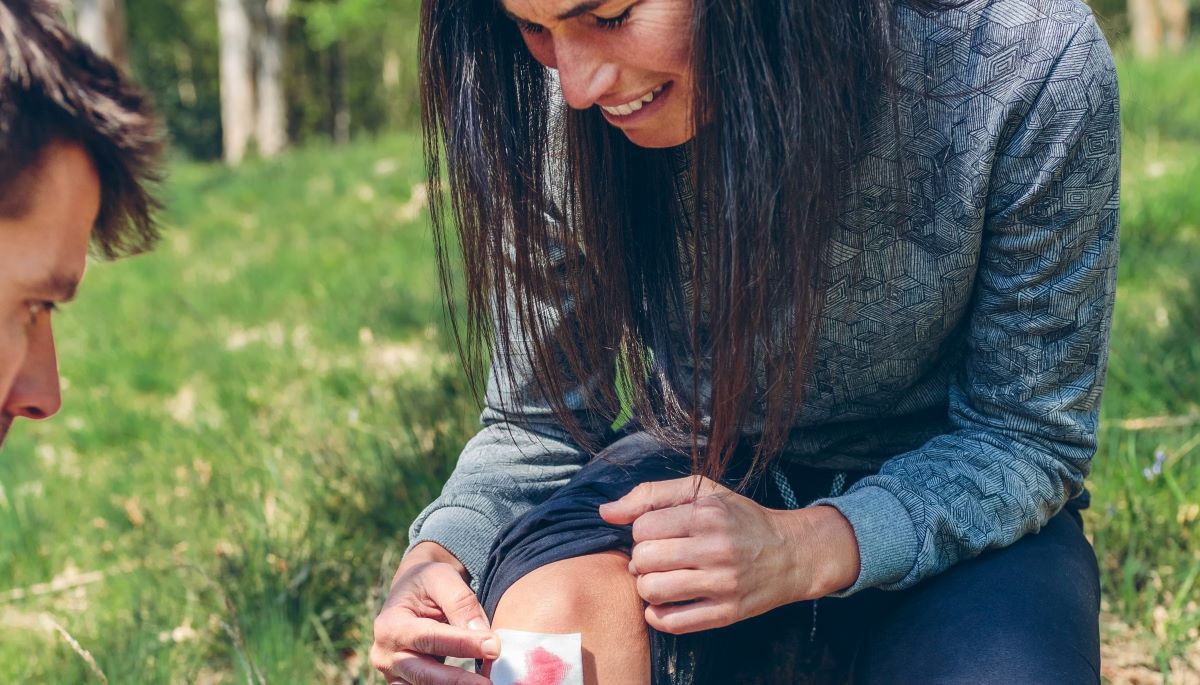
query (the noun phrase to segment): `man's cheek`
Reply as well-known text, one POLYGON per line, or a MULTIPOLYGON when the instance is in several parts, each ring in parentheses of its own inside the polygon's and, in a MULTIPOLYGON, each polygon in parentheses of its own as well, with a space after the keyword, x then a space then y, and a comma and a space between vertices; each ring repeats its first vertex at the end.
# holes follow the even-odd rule
POLYGON ((0 446, 2 446, 13 422, 13 418, 7 414, 0 414, 0 446))

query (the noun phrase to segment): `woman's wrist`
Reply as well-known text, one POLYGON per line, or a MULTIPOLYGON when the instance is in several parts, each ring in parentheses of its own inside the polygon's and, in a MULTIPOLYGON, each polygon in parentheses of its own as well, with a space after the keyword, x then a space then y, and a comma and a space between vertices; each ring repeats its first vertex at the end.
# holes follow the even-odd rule
POLYGON ((802 509, 777 512, 784 520, 783 528, 791 561, 787 587, 792 588, 791 602, 819 598, 849 587, 857 581, 860 570, 860 558, 856 536, 848 520, 834 507, 824 505, 802 509))

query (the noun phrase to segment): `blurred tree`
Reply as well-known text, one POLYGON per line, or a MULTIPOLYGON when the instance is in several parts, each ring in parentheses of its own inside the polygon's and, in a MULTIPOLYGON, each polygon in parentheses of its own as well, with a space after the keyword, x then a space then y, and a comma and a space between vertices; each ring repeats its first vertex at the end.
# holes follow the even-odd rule
MULTIPOLYGON (((249 91, 250 110, 238 120, 248 128, 232 138, 244 138, 243 156, 254 146, 264 155, 293 141, 301 143, 315 136, 344 139, 385 129, 411 127, 418 122, 416 44, 418 0, 242 0, 251 43, 245 51, 250 76, 241 81, 249 91), (271 103, 282 97, 282 105, 272 113, 271 103)), ((221 76, 222 32, 219 25, 219 0, 124 0, 127 9, 130 69, 152 93, 167 122, 175 150, 192 158, 211 159, 223 156, 226 123, 222 124, 221 76)), ((75 0, 61 0, 68 14, 73 14, 75 0)))
POLYGON ((223 144, 225 162, 231 165, 239 164, 251 142, 256 143, 259 154, 265 157, 275 156, 284 148, 288 140, 286 103, 283 79, 285 55, 285 32, 290 0, 216 0, 221 47, 220 56, 223 144))
POLYGON ((252 44, 252 28, 246 0, 216 0, 218 23, 220 34, 220 88, 224 159, 229 165, 236 165, 241 162, 250 141, 255 120, 252 44))
POLYGON ((222 154, 222 132, 220 119, 219 60, 219 34, 213 0, 126 0, 129 29, 131 70, 152 94, 166 121, 175 151, 197 159, 214 159, 222 154))
POLYGON ((324 130, 335 140, 344 140, 353 132, 415 125, 419 118, 415 50, 420 0, 297 0, 296 15, 301 26, 297 43, 292 46, 297 60, 307 66, 289 73, 296 86, 290 88, 293 125, 300 130, 324 130))
POLYGON ((283 80, 285 37, 286 21, 290 0, 267 0, 256 4, 258 11, 257 51, 257 85, 258 104, 256 135, 259 152, 266 157, 273 156, 282 150, 287 143, 286 103, 283 80))
POLYGON ((74 10, 77 34, 99 54, 124 67, 128 64, 127 45, 127 30, 124 0, 75 0, 74 10))
POLYGON ((1188 0, 1128 0, 1128 15, 1133 45, 1135 53, 1144 58, 1151 58, 1159 55, 1164 46, 1169 51, 1175 54, 1182 52, 1187 41, 1189 17, 1188 0))

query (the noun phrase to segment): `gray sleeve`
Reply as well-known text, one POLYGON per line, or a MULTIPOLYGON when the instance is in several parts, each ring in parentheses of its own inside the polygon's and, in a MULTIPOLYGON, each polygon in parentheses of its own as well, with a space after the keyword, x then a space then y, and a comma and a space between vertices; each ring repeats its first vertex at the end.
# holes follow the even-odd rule
POLYGON ((988 549, 1005 546, 1038 529, 1072 497, 1080 494, 1096 448, 1096 436, 1114 297, 1117 259, 1120 133, 1116 76, 1109 47, 1091 17, 1061 51, 1020 121, 997 152, 992 169, 988 211, 972 309, 966 335, 968 349, 964 363, 949 389, 949 416, 956 429, 886 462, 878 474, 861 480, 844 495, 815 502, 836 507, 849 519, 858 539, 861 563, 859 580, 839 597, 873 586, 901 590, 988 549))

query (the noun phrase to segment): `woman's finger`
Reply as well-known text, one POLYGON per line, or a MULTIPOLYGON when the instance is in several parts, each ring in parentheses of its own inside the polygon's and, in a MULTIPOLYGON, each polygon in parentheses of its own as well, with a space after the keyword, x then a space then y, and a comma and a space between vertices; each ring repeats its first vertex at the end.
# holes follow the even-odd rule
POLYGON ((447 666, 435 658, 406 651, 400 651, 395 654, 388 669, 379 669, 387 679, 399 679, 412 685, 492 685, 489 679, 453 666, 447 666))
POLYGON ((651 573, 638 576, 636 586, 639 596, 651 605, 661 605, 703 599, 717 600, 729 594, 734 583, 725 579, 717 572, 687 569, 667 572, 651 573))
POLYGON ((632 528, 632 533, 635 544, 648 540, 655 540, 675 538, 687 538, 691 533, 695 511, 691 502, 683 505, 648 512, 638 517, 634 522, 632 528))
POLYGON ((673 538, 675 539, 651 540, 638 543, 633 547, 629 567, 630 572, 637 575, 649 573, 688 569, 700 568, 699 563, 703 558, 700 548, 701 543, 693 538, 673 538))
POLYGON ((724 627, 730 625, 739 619, 732 604, 710 600, 701 600, 684 604, 651 605, 646 608, 644 613, 647 624, 659 631, 672 634, 684 634, 724 627))
POLYGON ((632 523, 640 516, 651 511, 677 506, 693 501, 699 497, 710 495, 724 488, 710 479, 699 476, 691 476, 685 478, 641 483, 620 499, 600 506, 599 513, 605 521, 619 525, 632 523))

